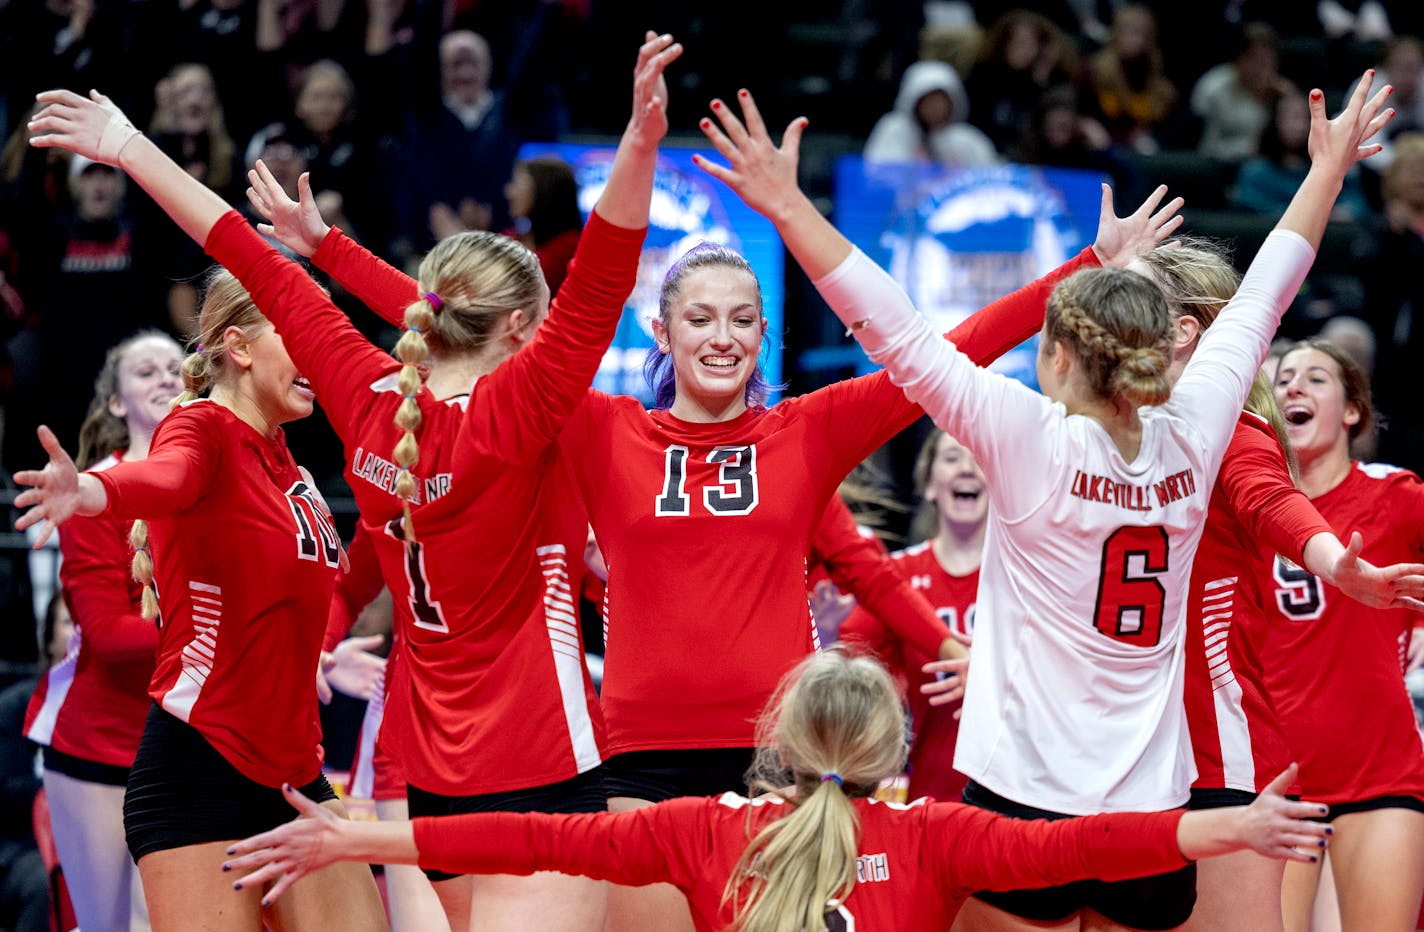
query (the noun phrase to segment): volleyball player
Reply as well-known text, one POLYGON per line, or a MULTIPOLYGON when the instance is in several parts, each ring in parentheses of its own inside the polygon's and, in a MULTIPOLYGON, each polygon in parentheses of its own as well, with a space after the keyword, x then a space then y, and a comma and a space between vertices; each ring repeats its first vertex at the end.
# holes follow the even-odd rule
MULTIPOLYGON (((25 736, 43 747, 44 779, 55 843, 79 926, 106 929, 147 928, 148 918, 137 871, 124 843, 122 798, 149 708, 148 686, 154 670, 159 633, 154 621, 141 617, 141 589, 131 576, 130 522, 98 516, 72 518, 60 536, 61 586, 75 622, 75 636, 63 661, 49 669, 32 697, 24 723, 25 736)), ((95 395, 79 435, 78 469, 100 472, 121 462, 145 459, 156 427, 181 389, 182 348, 168 335, 152 331, 137 334, 111 348, 95 381, 95 395)))
MULTIPOLYGON (((649 208, 657 145, 666 131, 664 67, 681 53, 670 37, 649 34, 638 55, 631 117, 610 176, 546 326, 549 295, 534 255, 511 238, 481 232, 443 240, 422 262, 422 287, 405 308, 407 331, 397 349, 404 366, 365 340, 300 268, 270 248, 242 218, 138 136, 121 164, 193 238, 242 280, 281 330, 345 446, 351 487, 397 603, 406 644, 409 699, 390 706, 411 718, 398 729, 411 811, 416 814, 509 808, 584 811, 603 808, 601 723, 569 602, 568 555, 581 553, 587 533, 566 464, 550 446, 564 419, 588 389, 632 287, 649 208)), ((436 886, 452 928, 594 928, 603 921, 602 887, 583 879, 547 874, 534 878, 480 877, 478 912, 472 916, 470 879, 440 874, 436 886)), ((127 124, 112 105, 53 91, 35 128, 55 131, 50 141, 104 157, 106 139, 127 124)))
MULTIPOLYGON (((152 927, 158 932, 199 928, 243 930, 310 928, 325 922, 356 930, 384 927, 380 898, 368 869, 316 874, 288 905, 263 908, 259 889, 238 894, 208 879, 222 850, 256 824, 280 822, 280 785, 291 783, 336 814, 345 812, 323 775, 314 675, 340 547, 328 517, 287 450, 280 425, 312 413, 313 394, 269 323, 234 279, 221 271, 208 281, 199 321, 200 349, 182 362, 185 391, 155 430, 147 459, 116 464, 103 471, 79 473, 47 427, 39 433, 50 460, 44 470, 16 473, 16 482, 32 487, 17 496, 16 506, 29 508, 15 524, 20 529, 43 523, 39 543, 58 525, 76 514, 137 521, 135 573, 163 593, 158 603, 151 588, 143 596, 146 617, 163 608, 156 667, 149 686, 152 703, 122 803, 127 844, 141 877, 152 927)), ((51 92, 31 127, 40 134, 68 133, 51 92)), ((112 163, 140 137, 131 134, 103 148, 112 163)), ((31 143, 51 146, 54 135, 38 135, 31 143)))
POLYGON ((892 929, 943 932, 967 896, 976 889, 1045 884, 1089 877, 1121 878, 1180 867, 1185 861, 1247 846, 1276 857, 1314 859, 1325 845, 1325 825, 1299 820, 1320 817, 1325 807, 1280 797, 1295 768, 1288 769, 1253 806, 1198 812, 1127 813, 1045 822, 1023 822, 955 803, 882 804, 869 798, 883 779, 900 771, 906 754, 902 704, 889 674, 873 659, 831 649, 807 658, 788 674, 762 719, 759 772, 768 791, 751 799, 729 792, 718 797, 677 799, 625 813, 584 815, 479 814, 384 824, 343 824, 292 795, 303 818, 235 845, 225 869, 242 885, 273 883, 271 898, 309 871, 337 859, 383 859, 479 871, 565 870, 629 884, 673 883, 688 896, 698 930, 892 929))
MULTIPOLYGON (((1292 562, 1275 558, 1264 581, 1271 612, 1251 635, 1261 654, 1267 685, 1292 751, 1301 760, 1300 787, 1305 794, 1320 793, 1332 803, 1332 821, 1342 846, 1329 858, 1344 931, 1414 928, 1424 890, 1424 753, 1402 673, 1404 649, 1417 616, 1409 612, 1363 606, 1342 598, 1338 588, 1292 562)), ((1314 339, 1292 345, 1281 358, 1275 379, 1276 397, 1285 415, 1287 432, 1300 462, 1300 486, 1316 508, 1340 533, 1359 533, 1369 542, 1364 554, 1377 561, 1424 559, 1424 485, 1414 473, 1389 465, 1353 461, 1350 442, 1374 429, 1374 416, 1367 377, 1348 355, 1327 341, 1314 339)), ((1320 870, 1286 871, 1284 906, 1287 930, 1307 931, 1320 870)))
MULTIPOLYGON (((971 778, 965 801, 1020 817, 1039 818, 1131 808, 1166 809, 1185 803, 1193 771, 1181 702, 1183 611, 1190 563, 1206 513, 1206 499, 1245 396, 1283 310, 1305 276, 1346 169, 1379 147, 1363 145, 1388 119, 1381 95, 1354 94, 1343 117, 1327 122, 1319 91, 1312 93, 1313 170, 1253 265, 1236 298, 1209 332, 1173 392, 1167 376, 1172 321, 1157 287, 1128 271, 1095 270, 1077 274, 1055 288, 1042 335, 1037 374, 1046 398, 1013 381, 985 373, 928 328, 893 281, 841 237, 795 187, 794 154, 805 121, 794 121, 779 150, 772 145, 749 94, 741 93, 746 126, 713 102, 720 128, 704 120, 703 129, 732 167, 705 166, 776 223, 788 247, 859 341, 940 425, 965 440, 983 460, 993 503, 979 596, 978 660, 968 686, 955 766, 971 778)), ((1150 929, 1173 929, 1191 915, 1194 873, 1184 869, 1124 885, 981 894, 963 919, 970 928, 1078 927, 1084 921, 1150 929)))
MULTIPOLYGON (((753 721, 781 675, 816 644, 806 599, 805 564, 808 543, 832 493, 852 467, 922 413, 882 373, 841 383, 767 408, 757 355, 766 335, 758 282, 746 260, 730 249, 703 243, 676 261, 664 280, 651 360, 656 408, 647 412, 636 399, 589 392, 563 427, 558 446, 575 475, 609 573, 606 601, 607 639, 601 697, 610 736, 605 788, 615 812, 670 798, 742 789, 756 742, 753 721), (677 572, 649 585, 649 567, 674 567, 677 572), (867 424, 866 432, 846 430, 846 424, 867 424), (719 662, 706 661, 715 646, 719 662)), ((415 283, 355 248, 309 212, 279 223, 285 239, 389 321, 417 292, 415 283)), ((958 342, 985 363, 1029 337, 1041 323, 1043 296, 1056 278, 1101 260, 1092 247, 1046 278, 994 304, 956 329, 958 342)), ((1123 264, 1172 232, 1178 200, 1160 209, 1162 190, 1126 221, 1105 212, 1096 246, 1104 260, 1123 264)), ((687 907, 677 890, 610 890, 610 927, 676 929, 688 925, 687 907)), ((302 211, 269 190, 262 196, 289 215, 302 211)))

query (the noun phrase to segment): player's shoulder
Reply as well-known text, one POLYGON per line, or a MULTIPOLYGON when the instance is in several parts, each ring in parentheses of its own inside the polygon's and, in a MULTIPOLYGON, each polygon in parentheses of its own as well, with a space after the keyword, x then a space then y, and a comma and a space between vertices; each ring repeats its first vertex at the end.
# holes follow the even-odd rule
POLYGON ((890 557, 899 560, 912 560, 915 558, 920 558, 930 550, 932 541, 926 540, 895 551, 890 552, 890 557))
POLYGON ((1356 461, 1354 471, 1356 477, 1370 482, 1381 483, 1389 487, 1412 488, 1416 490, 1424 489, 1424 481, 1415 473, 1403 467, 1385 463, 1356 461))

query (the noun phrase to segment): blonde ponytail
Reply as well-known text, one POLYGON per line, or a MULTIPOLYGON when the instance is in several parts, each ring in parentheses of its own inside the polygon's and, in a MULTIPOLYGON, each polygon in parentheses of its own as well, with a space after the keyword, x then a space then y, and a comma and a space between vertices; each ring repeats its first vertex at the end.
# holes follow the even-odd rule
POLYGON ((136 520, 130 529, 129 542, 134 551, 132 566, 133 577, 142 587, 141 613, 143 618, 151 620, 158 617, 159 609, 154 581, 154 568, 148 544, 148 532, 146 521, 136 520))
POLYGON ((794 932, 825 927, 825 913, 849 897, 854 888, 860 825, 852 797, 869 797, 884 779, 903 770, 907 745, 903 707, 891 677, 876 660, 837 648, 812 655, 787 676, 760 727, 756 784, 782 798, 791 811, 762 829, 751 841, 728 881, 722 900, 733 902, 741 932, 794 932), (789 793, 774 786, 784 783, 788 767, 795 789, 789 793))
POLYGON ((417 491, 417 482, 410 469, 419 461, 419 450, 415 431, 421 426, 422 416, 416 397, 422 384, 419 366, 429 355, 429 347, 425 335, 434 328, 436 311, 443 302, 431 291, 407 307, 404 316, 405 331, 396 345, 395 353, 403 364, 398 377, 398 387, 403 397, 395 416, 395 423, 404 432, 394 449, 394 460, 400 471, 395 483, 395 493, 402 503, 402 527, 404 540, 411 543, 415 540, 411 509, 411 501, 417 491))

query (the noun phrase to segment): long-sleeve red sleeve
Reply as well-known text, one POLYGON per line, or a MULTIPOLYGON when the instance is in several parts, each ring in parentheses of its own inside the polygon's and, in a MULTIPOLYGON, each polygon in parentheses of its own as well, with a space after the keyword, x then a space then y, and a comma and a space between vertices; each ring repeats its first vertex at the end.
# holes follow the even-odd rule
POLYGON ((340 229, 332 227, 310 259, 313 264, 329 274, 345 289, 388 323, 403 328, 405 308, 419 297, 418 282, 348 238, 340 229))
POLYGON ((380 592, 384 584, 376 552, 365 526, 358 523, 348 549, 349 570, 337 576, 322 649, 329 652, 346 638, 360 613, 380 592))
POLYGON ((944 880, 967 891, 1019 889, 1052 886, 1085 878, 1116 881, 1179 869, 1187 864, 1177 844, 1177 826, 1185 811, 1176 809, 1153 813, 1117 813, 1058 820, 1019 820, 963 805, 947 811, 944 807, 931 807, 925 835, 939 840, 932 848, 943 860, 944 880))
POLYGON ((84 647, 106 663, 154 658, 159 636, 155 622, 142 618, 138 596, 141 590, 132 580, 130 569, 131 552, 128 543, 128 522, 102 518, 78 518, 67 523, 60 534, 61 578, 65 596, 74 618, 82 624, 84 647))
POLYGON ((202 497, 210 477, 216 473, 222 448, 208 433, 212 422, 202 418, 181 416, 183 408, 164 418, 157 428, 148 457, 142 460, 119 463, 107 470, 92 474, 104 485, 108 499, 103 515, 127 520, 150 519, 175 515, 188 509, 202 497))
POLYGON ((390 372, 396 364, 391 357, 368 342, 305 270, 270 247, 237 211, 226 213, 214 226, 204 246, 207 253, 239 279, 258 308, 277 329, 293 362, 312 386, 337 433, 349 447, 359 413, 372 403, 375 394, 368 389, 372 382, 390 372))
MULTIPOLYGON (((856 798, 859 827, 858 881, 839 911, 867 928, 923 931, 947 929, 965 897, 978 890, 1048 886, 1092 878, 1116 880, 1177 870, 1186 864, 1177 846, 1177 827, 1183 811, 1115 814, 1054 821, 1024 821, 954 803, 932 803, 901 807, 856 798)), ((722 895, 735 865, 756 833, 787 812, 789 805, 727 794, 717 799, 681 798, 630 812, 575 815, 488 813, 412 820, 421 866, 468 873, 528 873, 551 870, 633 885, 670 881, 686 895, 698 930, 731 930, 735 916, 722 895)))
POLYGON ((1309 538, 1333 531, 1306 495, 1293 485, 1282 448, 1267 424, 1251 413, 1244 413, 1237 424, 1218 475, 1218 485, 1238 517, 1256 540, 1299 565, 1303 565, 1303 549, 1309 538))
POLYGON ((838 495, 831 498, 814 533, 811 545, 811 560, 823 562, 839 590, 855 596, 858 604, 884 621, 899 638, 932 657, 937 656, 942 642, 951 634, 925 597, 914 590, 898 571, 878 541, 861 534, 849 509, 838 495))

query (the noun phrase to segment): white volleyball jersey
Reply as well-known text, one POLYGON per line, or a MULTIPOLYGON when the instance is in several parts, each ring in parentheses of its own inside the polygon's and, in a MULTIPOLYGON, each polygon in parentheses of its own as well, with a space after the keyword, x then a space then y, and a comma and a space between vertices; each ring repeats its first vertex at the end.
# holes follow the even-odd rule
POLYGON ((1247 392, 1282 314, 1309 267, 1314 253, 1301 236, 1278 232, 1269 237, 1234 299, 1208 331, 1166 405, 1141 409, 1142 439, 1137 458, 1127 463, 1104 428, 1012 380, 976 367, 917 315, 900 288, 858 252, 816 285, 868 351, 939 425, 973 450, 987 477, 991 503, 977 607, 974 675, 969 680, 954 767, 1000 795, 1029 806, 1068 814, 1170 808, 1185 803, 1195 774, 1183 704, 1183 634, 1192 559, 1200 539, 1212 486, 1247 392))

